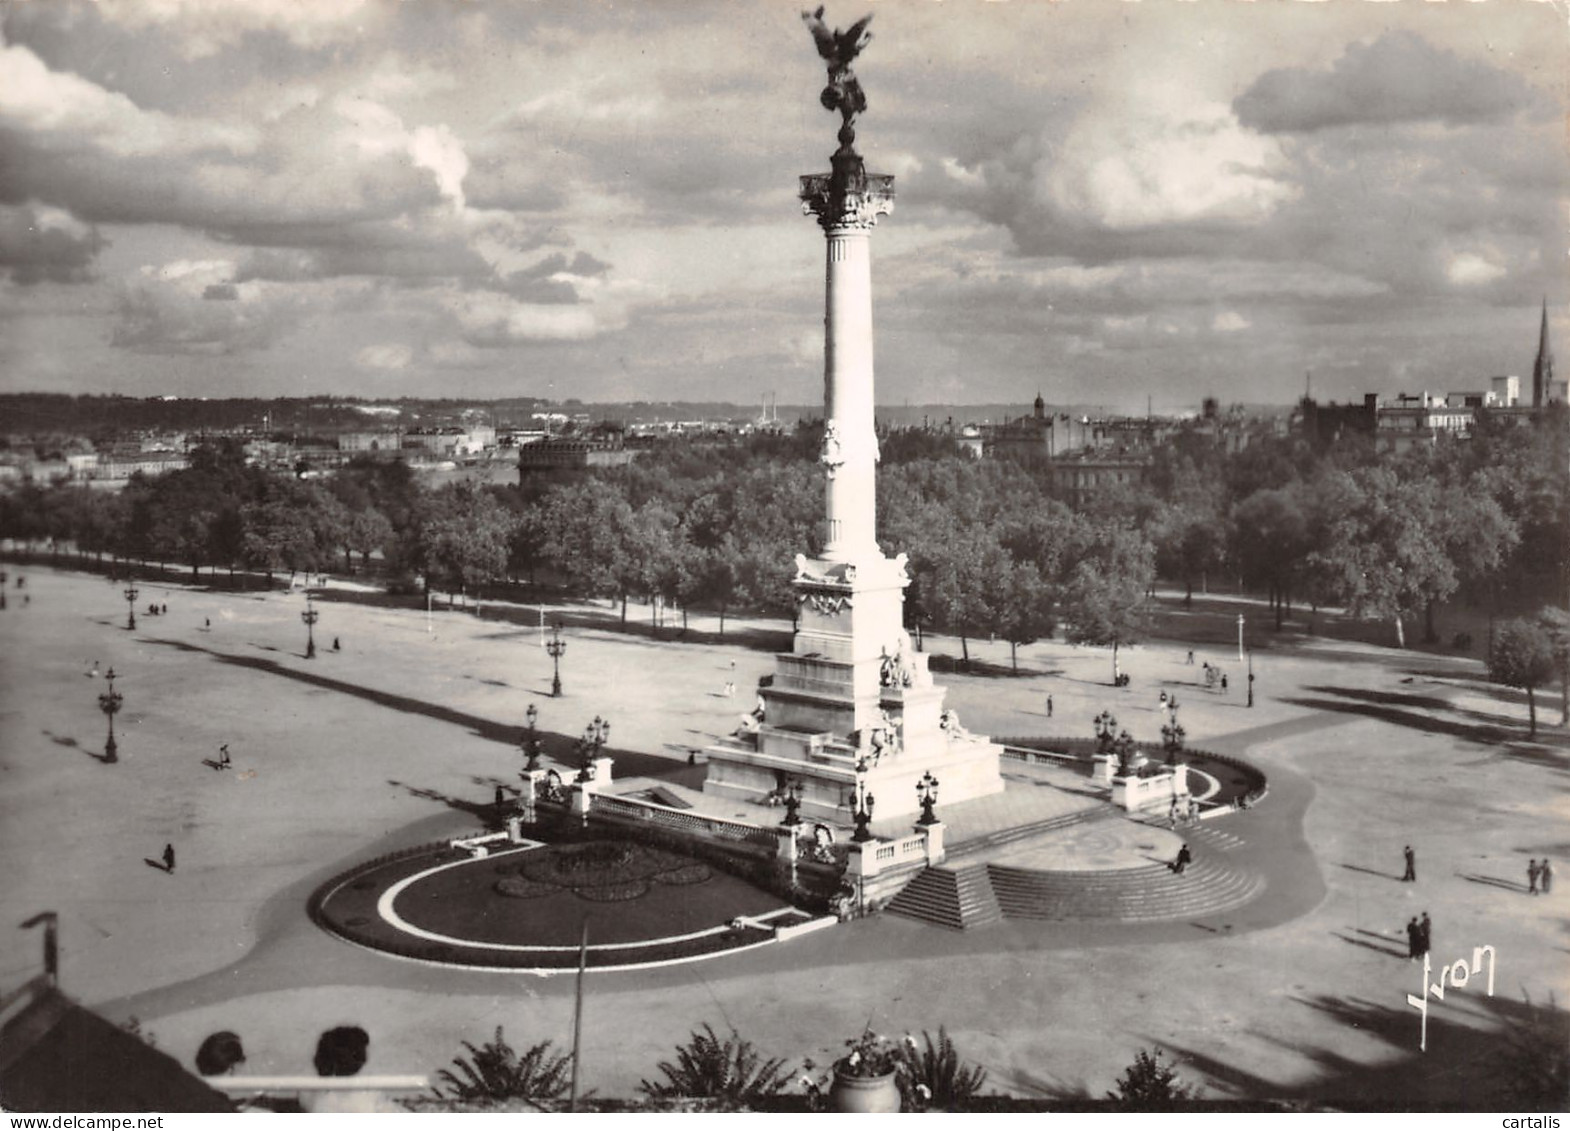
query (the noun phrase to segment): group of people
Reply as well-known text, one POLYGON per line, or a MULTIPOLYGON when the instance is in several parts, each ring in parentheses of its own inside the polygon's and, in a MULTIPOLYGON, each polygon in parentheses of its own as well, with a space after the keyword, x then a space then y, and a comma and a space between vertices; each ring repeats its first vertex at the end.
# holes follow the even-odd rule
POLYGON ((1407 925, 1406 929, 1409 942, 1409 959, 1414 960, 1428 953, 1431 948, 1431 922, 1428 914, 1425 910, 1420 918, 1413 917, 1407 925))
POLYGON ((1535 859, 1530 859, 1528 867, 1529 894, 1550 894, 1553 872, 1549 861, 1546 857, 1540 862, 1535 859))
POLYGON ((147 615, 155 616, 169 613, 167 604, 150 603, 147 608, 147 615))
MULTIPOLYGON (((1229 684, 1227 674, 1217 666, 1212 665, 1207 661, 1202 664, 1205 686, 1209 689, 1213 689, 1218 685, 1223 694, 1227 693, 1229 684)), ((1190 653, 1189 663, 1192 663, 1192 653, 1190 653)))

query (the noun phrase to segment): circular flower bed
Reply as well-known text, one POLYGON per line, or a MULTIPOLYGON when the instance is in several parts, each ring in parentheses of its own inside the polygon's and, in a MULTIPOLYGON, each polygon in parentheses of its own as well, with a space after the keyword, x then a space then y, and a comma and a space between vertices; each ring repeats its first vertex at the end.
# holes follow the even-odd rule
POLYGON ((676 887, 707 882, 713 874, 707 865, 652 847, 621 842, 595 841, 583 844, 557 846, 526 853, 519 862, 499 865, 494 869, 503 877, 494 883, 494 892, 505 897, 531 899, 564 890, 592 902, 613 902, 636 899, 648 892, 651 881, 676 887))

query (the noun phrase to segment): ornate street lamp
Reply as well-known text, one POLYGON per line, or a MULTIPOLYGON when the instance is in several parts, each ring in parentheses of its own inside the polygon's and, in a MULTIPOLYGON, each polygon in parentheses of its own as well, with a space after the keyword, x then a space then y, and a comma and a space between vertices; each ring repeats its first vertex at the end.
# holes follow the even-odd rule
POLYGON ((916 785, 918 800, 922 808, 922 813, 917 822, 918 825, 927 826, 940 823, 933 810, 937 799, 939 782, 928 770, 916 785))
POLYGON ((592 780, 592 770, 594 761, 599 757, 601 750, 607 741, 610 728, 610 722, 597 715, 586 728, 582 737, 579 741, 580 767, 576 780, 581 783, 592 780))
POLYGON ((123 696, 114 690, 115 671, 111 668, 104 674, 108 684, 108 691, 99 695, 99 706, 108 719, 108 736, 106 741, 104 762, 109 763, 117 762, 117 746, 114 734, 113 717, 122 708, 123 696))
POLYGON ((862 758, 856 765, 856 802, 852 814, 856 826, 851 839, 857 843, 865 843, 874 839, 868 827, 874 811, 875 797, 866 790, 867 761, 862 758))
POLYGON ((1129 732, 1125 729, 1119 735, 1113 744, 1113 750, 1118 759, 1119 771, 1119 776, 1127 776, 1131 771, 1131 764, 1135 749, 1135 743, 1129 732))
POLYGON ((552 626, 552 638, 546 645, 546 650, 553 660, 553 676, 551 697, 560 697, 562 693, 561 681, 559 674, 559 661, 566 649, 568 643, 560 638, 560 626, 559 622, 552 626))
POLYGON ((1167 754, 1167 765, 1175 764, 1177 755, 1182 751, 1186 733, 1184 728, 1174 720, 1162 727, 1163 745, 1167 754))
POLYGON ((1108 711, 1104 711, 1093 720, 1099 747, 1098 753, 1106 754, 1110 749, 1116 734, 1117 720, 1108 711))
POLYGON ((525 713, 527 726, 526 732, 521 743, 526 760, 525 771, 533 771, 539 769, 540 745, 536 730, 536 726, 538 715, 537 707, 531 703, 527 708, 525 713))
POLYGON ((785 816, 781 823, 781 827, 794 828, 803 823, 799 814, 803 789, 803 783, 799 780, 790 782, 786 787, 784 796, 785 816))
POLYGON ((133 582, 125 590, 123 594, 128 603, 128 629, 133 631, 136 627, 134 612, 134 604, 140 594, 133 582))
POLYGON ((317 622, 320 614, 313 606, 311 596, 308 592, 306 596, 307 604, 307 609, 301 614, 302 620, 307 626, 308 632, 308 644, 305 658, 314 659, 316 655, 316 648, 314 642, 314 626, 317 622))

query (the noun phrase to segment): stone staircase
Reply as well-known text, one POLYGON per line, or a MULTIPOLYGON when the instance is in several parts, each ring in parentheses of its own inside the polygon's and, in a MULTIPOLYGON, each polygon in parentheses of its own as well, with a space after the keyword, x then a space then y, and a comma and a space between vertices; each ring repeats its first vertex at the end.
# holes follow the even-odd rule
POLYGON ((1121 811, 1108 804, 1100 804, 1095 806, 1020 825, 998 830, 948 846, 947 861, 951 863, 983 853, 991 854, 1002 848, 1020 846, 1020 842, 1026 841, 1039 835, 1079 824, 1107 819, 1116 815, 1121 815, 1121 811))
POLYGON ((989 879, 988 866, 983 860, 956 867, 946 865, 926 868, 885 907, 888 912, 958 930, 973 928, 999 921, 1003 916, 989 879))
POLYGON ((1044 872, 995 864, 987 866, 993 891, 1004 917, 1043 920, 1113 920, 1131 922, 1191 919, 1237 907, 1253 899, 1264 887, 1264 877, 1209 852, 1197 855, 1181 876, 1162 863, 1121 870, 1044 872))

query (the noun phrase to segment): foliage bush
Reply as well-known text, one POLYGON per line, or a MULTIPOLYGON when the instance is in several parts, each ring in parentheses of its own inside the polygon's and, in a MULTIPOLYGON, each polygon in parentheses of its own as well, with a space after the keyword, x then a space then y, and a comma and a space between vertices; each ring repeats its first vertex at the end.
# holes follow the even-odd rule
POLYGON ((733 1028, 723 1041, 706 1022, 700 1031, 692 1032, 687 1042, 676 1049, 676 1063, 661 1061, 657 1067, 665 1077, 665 1082, 641 1081, 641 1092, 654 1099, 691 1098, 714 1098, 736 1103, 747 1103, 776 1095, 785 1087, 788 1077, 781 1059, 766 1059, 733 1028))
POLYGON ((1162 1052, 1158 1047, 1153 1054, 1145 1049, 1139 1050, 1135 1059, 1116 1082, 1117 1091, 1107 1093, 1123 1111, 1154 1111, 1167 1110, 1196 1098, 1197 1089, 1179 1082, 1175 1067, 1164 1062, 1162 1052))
POLYGON ((929 1031, 922 1032, 923 1046, 908 1036, 902 1048, 902 1061, 899 1081, 906 1111, 919 1111, 931 1108, 948 1110, 963 1105, 979 1093, 987 1078, 987 1070, 983 1067, 964 1064, 943 1026, 935 1042, 929 1031))
POLYGON ((552 1042, 547 1040, 529 1048, 520 1056, 505 1040, 503 1026, 498 1026, 493 1041, 478 1047, 467 1041, 462 1043, 469 1055, 454 1058, 452 1070, 442 1069, 436 1076, 450 1091, 435 1090, 438 1097, 469 1101, 478 1100, 549 1100, 560 1096, 569 1088, 571 1060, 569 1055, 552 1056, 549 1052, 552 1042))

